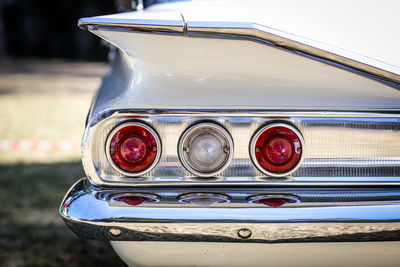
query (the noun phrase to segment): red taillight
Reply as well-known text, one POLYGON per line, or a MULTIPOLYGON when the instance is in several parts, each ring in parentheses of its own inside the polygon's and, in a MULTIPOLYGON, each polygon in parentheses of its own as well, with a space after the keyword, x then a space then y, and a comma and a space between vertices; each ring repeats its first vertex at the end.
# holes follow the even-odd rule
POLYGON ((304 141, 299 131, 292 126, 280 123, 272 124, 265 127, 258 131, 251 142, 251 154, 254 164, 264 173, 273 176, 284 176, 289 174, 296 170, 300 163, 302 158, 304 141))
POLYGON ((276 208, 286 204, 298 203, 300 200, 297 196, 289 195, 256 195, 258 196, 253 196, 248 199, 250 203, 261 204, 266 205, 270 207, 276 208))
POLYGON ((259 203, 272 207, 279 207, 285 204, 289 203, 291 202, 287 199, 283 198, 267 198, 269 199, 265 199, 259 200, 259 203))
POLYGON ((111 198, 112 202, 121 202, 126 204, 130 206, 137 206, 143 204, 157 202, 159 201, 159 196, 154 195, 150 194, 132 193, 134 194, 128 193, 124 194, 116 195, 112 197, 111 198))
POLYGON ((136 206, 141 204, 150 202, 148 198, 139 196, 127 196, 123 197, 120 197, 118 200, 123 202, 131 206, 136 206))
POLYGON ((108 139, 107 146, 107 155, 112 166, 120 172, 129 176, 138 176, 150 170, 156 164, 160 154, 160 141, 154 130, 144 124, 138 123, 128 123, 120 126, 113 130, 108 139))
MULTIPOLYGON (((131 136, 123 139, 125 139, 126 140, 119 142, 121 143, 119 152, 121 157, 128 162, 133 163, 137 163, 142 161, 144 157, 148 154, 148 151, 149 145, 146 139, 136 136, 131 136)), ((134 166, 137 167, 139 166, 134 166)))

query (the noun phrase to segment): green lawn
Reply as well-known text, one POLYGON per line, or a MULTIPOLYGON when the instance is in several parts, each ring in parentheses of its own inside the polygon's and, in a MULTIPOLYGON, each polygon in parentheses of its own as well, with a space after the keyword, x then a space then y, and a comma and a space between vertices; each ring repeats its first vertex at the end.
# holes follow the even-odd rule
POLYGON ((80 177, 84 175, 80 161, 69 162, 25 164, 16 164, 0 165, 0 215, 0 260, 1 266, 58 266, 62 265, 75 266, 121 266, 121 262, 108 243, 99 241, 90 241, 78 239, 73 233, 69 231, 58 214, 58 207, 64 195, 70 186, 80 177))
MULTIPOLYGON (((78 149, 69 152, 51 151, 0 151, 0 266, 122 266, 121 262, 107 242, 80 240, 65 226, 58 212, 59 204, 67 191, 73 183, 84 175, 80 160, 80 153, 78 149)), ((106 64, 38 61, 8 61, 0 64, 0 124, 0 139, 21 140, 65 140, 79 142, 83 132, 85 117, 94 93, 101 81, 101 75, 107 71, 106 64)))

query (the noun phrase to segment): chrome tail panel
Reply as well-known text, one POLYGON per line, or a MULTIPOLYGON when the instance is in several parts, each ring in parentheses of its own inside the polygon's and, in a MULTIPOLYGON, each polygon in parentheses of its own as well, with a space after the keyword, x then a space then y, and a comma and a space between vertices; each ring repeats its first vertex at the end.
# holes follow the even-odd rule
POLYGON ((226 110, 133 110, 110 110, 93 119, 87 127, 83 142, 83 162, 86 173, 91 182, 97 185, 118 186, 173 186, 177 185, 194 186, 202 184, 211 186, 252 185, 294 185, 298 186, 322 184, 350 185, 355 184, 361 185, 372 184, 379 185, 400 184, 400 116, 398 112, 327 112, 323 113, 302 111, 296 112, 284 111, 226 110), (154 168, 138 177, 129 177, 120 173, 113 168, 107 158, 106 144, 108 137, 115 127, 132 121, 144 123, 153 128, 160 136, 162 150, 160 159, 154 168), (202 178, 188 171, 179 160, 178 153, 179 141, 185 130, 192 126, 205 121, 219 125, 227 130, 233 139, 233 156, 227 168, 212 177, 202 178), (289 175, 278 178, 269 176, 259 171, 250 156, 250 145, 256 132, 263 127, 275 122, 285 123, 296 127, 304 138, 304 158, 297 170, 289 175))

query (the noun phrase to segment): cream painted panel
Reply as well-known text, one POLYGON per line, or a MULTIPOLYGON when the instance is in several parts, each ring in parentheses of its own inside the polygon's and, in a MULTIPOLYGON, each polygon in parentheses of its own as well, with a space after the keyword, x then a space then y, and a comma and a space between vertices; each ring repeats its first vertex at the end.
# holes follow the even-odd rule
POLYGON ((393 266, 400 267, 400 242, 362 242, 352 243, 348 242, 334 243, 296 243, 274 244, 208 243, 199 242, 195 243, 187 242, 145 242, 123 241, 113 241, 111 245, 124 262, 130 266, 271 266, 275 267, 284 266, 309 267, 316 266, 333 267, 340 266, 369 267, 384 266, 388 267, 393 266))

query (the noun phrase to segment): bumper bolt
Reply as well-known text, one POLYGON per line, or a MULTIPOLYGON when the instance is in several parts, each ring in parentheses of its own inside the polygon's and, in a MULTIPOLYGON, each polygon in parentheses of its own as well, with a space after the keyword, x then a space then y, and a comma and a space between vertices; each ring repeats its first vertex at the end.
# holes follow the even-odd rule
POLYGON ((252 234, 252 233, 249 229, 245 228, 241 228, 243 229, 238 230, 238 236, 241 238, 245 239, 249 238, 252 234))
POLYGON ((122 233, 121 230, 113 228, 112 227, 109 231, 109 234, 113 237, 119 237, 121 234, 122 233))

